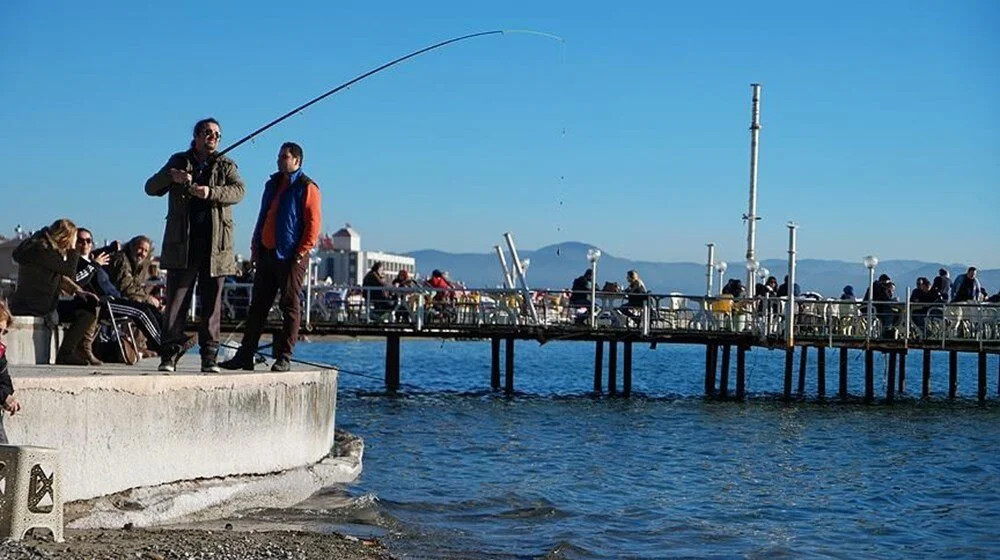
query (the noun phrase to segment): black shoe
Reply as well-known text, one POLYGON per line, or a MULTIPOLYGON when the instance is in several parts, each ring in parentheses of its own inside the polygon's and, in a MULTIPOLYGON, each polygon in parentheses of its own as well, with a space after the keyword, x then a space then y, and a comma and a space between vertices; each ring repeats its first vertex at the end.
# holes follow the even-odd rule
POLYGON ((291 368, 291 364, 289 358, 282 356, 277 359, 272 366, 271 369, 272 372, 288 372, 291 368))
POLYGON ((161 349, 163 353, 161 359, 158 371, 170 373, 176 371, 176 366, 178 354, 174 348, 165 348, 161 349))
POLYGON ((233 358, 224 361, 218 364, 222 369, 231 370, 240 370, 253 371, 255 364, 252 357, 248 358, 238 352, 233 358))
POLYGON ((221 371, 220 367, 215 356, 203 356, 202 359, 201 371, 204 373, 220 373, 221 371))

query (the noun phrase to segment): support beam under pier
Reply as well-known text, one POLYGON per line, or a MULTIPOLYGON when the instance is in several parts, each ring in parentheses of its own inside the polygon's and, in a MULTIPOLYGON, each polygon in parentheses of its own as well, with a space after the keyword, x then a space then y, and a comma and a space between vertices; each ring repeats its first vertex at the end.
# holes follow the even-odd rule
POLYGON ((874 357, 873 350, 869 349, 865 349, 865 358, 864 403, 871 403, 874 399, 874 357))
POLYGON ((393 392, 398 391, 400 384, 400 336, 397 334, 389 334, 386 338, 385 369, 385 383, 387 391, 393 392))
POLYGON ((514 345, 515 341, 512 337, 506 339, 505 358, 505 385, 504 390, 507 395, 512 395, 514 391, 514 345))
POLYGON ((608 371, 608 396, 617 396, 617 340, 609 340, 608 371))
POLYGON ((839 398, 842 400, 846 400, 848 396, 848 350, 845 346, 839 349, 839 398))
POLYGON ((500 345, 501 341, 499 337, 491 337, 491 389, 495 391, 499 390, 501 385, 500 376, 500 345))
POLYGON ((719 391, 718 396, 722 399, 728 398, 729 375, 731 346, 729 345, 724 345, 720 348, 722 353, 721 360, 721 366, 719 382, 719 391))
POLYGON ((826 384, 825 370, 826 368, 826 348, 821 346, 817 348, 817 394, 819 399, 825 398, 826 384))
POLYGON ((632 341, 623 341, 623 396, 626 398, 630 397, 632 382, 632 341))
POLYGON ((744 400, 746 395, 745 370, 745 357, 747 347, 742 344, 738 346, 737 353, 736 395, 735 396, 737 400, 742 401, 744 400))
POLYGON ((602 340, 597 340, 595 343, 594 379, 594 394, 602 394, 603 364, 604 345, 602 340))

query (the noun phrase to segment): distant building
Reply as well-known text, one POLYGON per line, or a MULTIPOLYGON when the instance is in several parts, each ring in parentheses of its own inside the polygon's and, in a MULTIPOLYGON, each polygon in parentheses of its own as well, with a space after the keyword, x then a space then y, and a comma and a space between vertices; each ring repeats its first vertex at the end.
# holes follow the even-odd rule
POLYGON ((364 276, 375 262, 381 262, 383 275, 387 278, 393 277, 402 269, 413 275, 416 269, 414 258, 377 251, 362 251, 361 235, 348 224, 330 236, 321 236, 317 244, 317 255, 319 261, 317 280, 324 281, 328 277, 334 285, 361 285, 364 276))

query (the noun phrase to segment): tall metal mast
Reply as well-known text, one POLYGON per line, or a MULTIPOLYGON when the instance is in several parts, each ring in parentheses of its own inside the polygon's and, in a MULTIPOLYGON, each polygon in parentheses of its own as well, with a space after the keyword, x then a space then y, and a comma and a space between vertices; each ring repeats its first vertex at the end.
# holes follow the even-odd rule
MULTIPOLYGON (((752 115, 751 128, 750 179, 749 208, 747 214, 743 216, 747 223, 747 248, 746 257, 747 263, 756 260, 756 222, 759 218, 756 213, 757 185, 758 148, 760 127, 760 97, 761 85, 757 83, 752 83, 752 115)), ((748 266, 748 277, 747 288, 749 295, 753 295, 756 284, 755 279, 755 267, 748 266)))

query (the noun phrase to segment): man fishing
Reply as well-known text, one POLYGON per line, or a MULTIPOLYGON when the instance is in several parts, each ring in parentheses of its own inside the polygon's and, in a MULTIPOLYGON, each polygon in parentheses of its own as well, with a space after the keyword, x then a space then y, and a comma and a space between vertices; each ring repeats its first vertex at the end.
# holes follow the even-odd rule
POLYGON ((217 362, 221 312, 221 295, 224 276, 237 273, 233 245, 234 226, 231 207, 243 199, 245 188, 235 162, 217 151, 221 136, 220 124, 214 118, 205 118, 195 124, 190 149, 172 155, 162 169, 147 180, 144 191, 151 196, 168 196, 168 209, 160 262, 160 266, 167 271, 166 308, 160 371, 173 372, 180 358, 192 344, 184 333, 194 287, 197 280, 201 305, 201 322, 198 336, 202 372, 220 372, 217 362))
POLYGON ((287 142, 280 147, 277 162, 278 172, 272 175, 265 185, 258 217, 251 242, 251 252, 256 272, 247 324, 239 349, 233 358, 222 363, 222 368, 253 370, 258 343, 270 309, 276 295, 280 293, 279 304, 283 320, 281 331, 274 336, 273 355, 276 359, 271 369, 278 372, 289 371, 291 357, 300 326, 300 296, 310 251, 316 243, 321 227, 321 198, 319 186, 302 171, 303 151, 298 144, 287 142))

